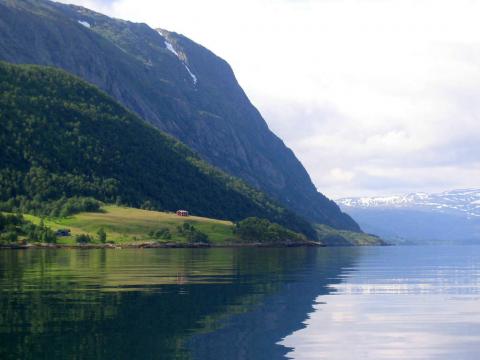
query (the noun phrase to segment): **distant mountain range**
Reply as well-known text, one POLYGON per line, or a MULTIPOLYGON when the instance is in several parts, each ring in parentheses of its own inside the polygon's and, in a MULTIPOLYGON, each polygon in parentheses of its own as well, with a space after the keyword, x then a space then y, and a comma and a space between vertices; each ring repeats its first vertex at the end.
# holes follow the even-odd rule
POLYGON ((365 231, 375 233, 393 242, 413 242, 417 243, 432 242, 475 242, 480 241, 480 189, 459 189, 437 193, 412 193, 404 195, 344 198, 337 200, 342 209, 355 218, 365 231))
POLYGON ((379 208, 383 207, 390 208, 411 208, 424 209, 430 211, 444 213, 459 213, 474 217, 480 217, 480 189, 461 189, 432 194, 424 193, 412 193, 405 195, 378 197, 368 197, 346 198, 337 200, 340 205, 346 208, 352 207, 357 208, 379 208))
POLYGON ((337 229, 360 231, 360 227, 333 202, 317 191, 305 169, 292 152, 269 128, 259 112, 251 103, 238 83, 230 66, 210 51, 181 35, 161 29, 153 29, 146 25, 112 18, 81 7, 42 0, 0 0, 0 60, 18 64, 34 64, 58 67, 97 86, 131 111, 154 126, 178 139, 200 155, 202 159, 264 192, 286 207, 313 223, 325 224, 337 229))

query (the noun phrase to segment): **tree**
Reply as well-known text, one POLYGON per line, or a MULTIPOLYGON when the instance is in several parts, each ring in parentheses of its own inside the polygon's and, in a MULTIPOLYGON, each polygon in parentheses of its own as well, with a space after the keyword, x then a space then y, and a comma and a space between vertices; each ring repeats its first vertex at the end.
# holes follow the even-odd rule
POLYGON ((80 235, 76 235, 75 239, 77 243, 81 244, 85 244, 93 242, 92 241, 92 239, 90 235, 86 234, 78 234, 80 235))
POLYGON ((171 239, 171 233, 169 229, 165 227, 162 227, 161 229, 155 230, 150 231, 149 235, 153 238, 158 239, 162 239, 166 240, 171 239))
POLYGON ((268 242, 270 243, 286 241, 302 241, 306 239, 302 234, 296 233, 276 223, 272 223, 268 220, 255 217, 249 217, 237 223, 235 227, 235 231, 242 240, 252 242, 268 242))
POLYGON ((9 232, 1 233, 0 236, 0 243, 7 242, 5 243, 10 243, 15 242, 18 240, 18 236, 16 232, 10 231, 9 232))
POLYGON ((187 240, 192 243, 208 243, 209 241, 208 235, 204 233, 197 230, 190 232, 187 235, 187 240))
POLYGON ((6 218, 3 214, 4 213, 0 212, 0 232, 2 232, 4 228, 7 223, 7 219, 6 218))
POLYGON ((98 239, 100 243, 106 243, 107 238, 107 234, 103 228, 102 226, 97 232, 98 239))
POLYGON ((202 232, 195 228, 195 226, 190 223, 186 222, 181 226, 179 224, 177 227, 177 231, 178 233, 186 238, 188 242, 193 243, 208 243, 209 241, 208 235, 202 232))

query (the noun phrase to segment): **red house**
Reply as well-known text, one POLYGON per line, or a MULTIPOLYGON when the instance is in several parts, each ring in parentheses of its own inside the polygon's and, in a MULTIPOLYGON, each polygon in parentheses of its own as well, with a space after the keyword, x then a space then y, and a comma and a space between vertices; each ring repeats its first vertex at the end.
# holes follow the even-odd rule
POLYGON ((176 213, 177 216, 187 217, 189 216, 189 212, 186 210, 177 210, 176 213))

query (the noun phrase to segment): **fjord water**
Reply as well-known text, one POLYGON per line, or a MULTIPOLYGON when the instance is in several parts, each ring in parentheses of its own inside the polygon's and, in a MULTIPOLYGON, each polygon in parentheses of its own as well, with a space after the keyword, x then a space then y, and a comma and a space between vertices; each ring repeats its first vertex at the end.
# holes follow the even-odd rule
POLYGON ((477 359, 480 348, 480 247, 413 247, 258 249, 55 250, 0 251, 0 359, 359 359, 477 359))

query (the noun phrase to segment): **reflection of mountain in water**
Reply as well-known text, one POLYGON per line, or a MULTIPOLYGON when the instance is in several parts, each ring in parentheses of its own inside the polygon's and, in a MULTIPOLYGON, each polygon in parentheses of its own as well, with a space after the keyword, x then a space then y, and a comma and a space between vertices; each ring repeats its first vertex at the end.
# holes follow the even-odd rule
POLYGON ((0 251, 0 359, 189 359, 190 351, 184 348, 185 341, 193 335, 193 355, 201 359, 245 358, 249 359, 280 358, 287 350, 275 344, 283 337, 301 327, 317 296, 327 292, 327 285, 338 281, 341 270, 352 265, 357 250, 351 248, 346 256, 333 249, 264 249, 162 250, 83 251, 30 251, 24 252, 0 251), (220 329, 221 319, 231 319, 220 329))
POLYGON ((328 286, 340 282, 343 274, 347 268, 351 268, 358 255, 359 249, 320 249, 307 252, 302 266, 287 273, 283 283, 279 285, 279 289, 272 294, 268 295, 250 311, 232 317, 223 321, 219 329, 211 333, 195 335, 188 344, 194 359, 234 359, 265 360, 285 358, 290 349, 277 344, 281 340, 288 335, 304 327, 303 323, 312 311, 315 300, 318 296, 328 294, 331 290, 328 286))

